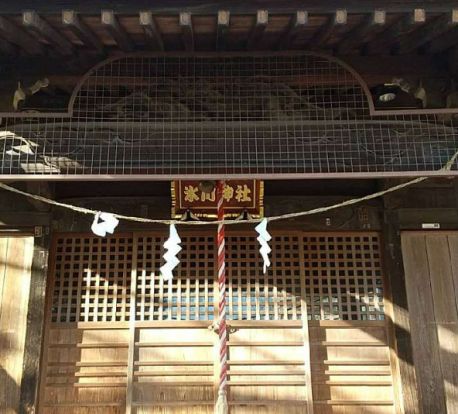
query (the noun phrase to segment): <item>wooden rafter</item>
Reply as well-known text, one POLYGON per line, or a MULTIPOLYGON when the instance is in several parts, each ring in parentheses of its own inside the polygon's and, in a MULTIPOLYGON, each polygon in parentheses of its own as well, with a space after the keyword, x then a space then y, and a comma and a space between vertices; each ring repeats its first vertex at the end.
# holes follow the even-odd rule
POLYGON ((179 16, 179 23, 181 28, 183 41, 186 51, 194 51, 194 37, 192 19, 191 13, 187 12, 182 12, 179 16))
POLYGON ((230 12, 225 10, 219 10, 217 17, 217 31, 216 46, 218 50, 223 50, 226 48, 227 34, 229 30, 230 22, 230 12))
POLYGON ((458 24, 458 9, 454 9, 449 13, 443 14, 424 27, 420 27, 400 42, 399 53, 410 53, 415 51, 432 40, 438 37, 454 27, 458 24))
POLYGON ((424 48, 426 53, 434 54, 443 52, 456 46, 458 42, 458 27, 455 27, 442 35, 434 39, 430 43, 426 44, 424 48))
POLYGON ((285 32, 281 37, 277 45, 277 49, 288 48, 292 45, 291 44, 296 36, 308 23, 308 12, 303 10, 298 11, 291 17, 290 22, 285 32))
POLYGON ((256 20, 254 25, 250 33, 247 43, 246 49, 251 50, 255 48, 257 44, 261 39, 268 23, 268 10, 258 10, 256 14, 256 20))
POLYGON ((120 48, 121 49, 126 52, 130 52, 134 50, 133 44, 131 40, 128 36, 124 30, 120 25, 115 15, 113 10, 103 10, 101 13, 101 23, 107 30, 114 39, 120 48))
POLYGON ((371 15, 367 16, 361 24, 354 29, 349 32, 339 44, 337 50, 338 54, 342 55, 347 53, 361 44, 365 36, 367 35, 378 26, 379 27, 386 23, 386 14, 385 10, 378 9, 374 11, 371 15))
POLYGON ((0 51, 3 53, 10 55, 16 55, 18 50, 16 46, 9 42, 9 41, 2 38, 0 38, 0 51))
POLYGON ((102 43, 97 36, 94 35, 94 34, 81 19, 76 11, 72 10, 63 10, 62 13, 62 24, 67 27, 73 32, 75 36, 79 38, 82 43, 86 46, 91 47, 101 53, 104 51, 104 47, 102 43))
POLYGON ((139 23, 142 28, 147 39, 148 45, 152 47, 154 50, 158 50, 162 51, 164 50, 164 46, 163 42, 162 37, 157 27, 153 16, 151 11, 141 11, 139 14, 139 23))
POLYGON ((426 14, 424 9, 416 9, 411 12, 403 16, 374 39, 366 45, 366 49, 367 53, 372 54, 382 53, 388 51, 389 52, 394 45, 398 43, 403 35, 411 30, 413 26, 423 24, 426 18, 426 14))
POLYGON ((347 10, 343 9, 340 9, 335 11, 334 15, 329 17, 326 23, 321 27, 317 31, 309 42, 308 44, 310 49, 315 49, 325 44, 331 35, 334 30, 336 26, 343 25, 347 24, 347 10))
POLYGON ((64 56, 72 55, 73 50, 73 46, 70 41, 61 34, 55 29, 45 20, 39 16, 37 12, 32 10, 23 12, 22 17, 22 21, 24 26, 35 32, 39 35, 46 39, 58 53, 64 56))
POLYGON ((44 54, 44 49, 40 42, 10 21, 4 17, 0 16, 0 33, 2 38, 7 41, 18 46, 27 53, 33 55, 44 54))

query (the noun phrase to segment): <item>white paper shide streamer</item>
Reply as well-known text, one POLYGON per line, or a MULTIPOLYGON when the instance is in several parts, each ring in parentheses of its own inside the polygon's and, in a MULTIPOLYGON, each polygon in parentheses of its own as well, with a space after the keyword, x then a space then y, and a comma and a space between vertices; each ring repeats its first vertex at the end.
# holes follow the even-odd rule
POLYGON ((173 279, 173 270, 179 263, 179 258, 178 260, 177 255, 182 249, 180 245, 181 240, 174 225, 171 223, 169 237, 164 244, 164 248, 168 251, 164 255, 165 264, 160 268, 161 276, 164 281, 168 281, 173 279))
POLYGON ((105 237, 107 233, 109 234, 113 234, 115 229, 119 223, 119 221, 113 214, 104 212, 97 212, 95 215, 94 220, 91 226, 93 233, 101 237, 105 237))
POLYGON ((272 251, 268 243, 272 238, 272 237, 267 230, 267 219, 263 219, 255 228, 256 231, 259 235, 257 239, 260 245, 260 250, 259 250, 264 262, 263 269, 264 274, 266 273, 267 269, 271 264, 269 257, 269 253, 272 251))

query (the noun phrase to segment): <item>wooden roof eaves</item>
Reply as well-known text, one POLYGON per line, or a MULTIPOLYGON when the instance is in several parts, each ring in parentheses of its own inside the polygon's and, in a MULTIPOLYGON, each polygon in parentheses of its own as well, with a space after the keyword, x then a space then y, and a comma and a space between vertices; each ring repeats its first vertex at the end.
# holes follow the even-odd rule
POLYGON ((32 9, 39 13, 48 14, 61 13, 63 9, 75 9, 80 13, 98 15, 102 9, 113 9, 118 14, 128 14, 137 15, 139 10, 150 10, 154 13, 175 14, 182 12, 190 12, 200 14, 214 14, 223 9, 228 11, 232 14, 240 14, 255 13, 260 9, 265 9, 272 13, 293 13, 304 8, 313 13, 334 13, 336 9, 346 9, 348 13, 369 13, 376 9, 380 8, 392 13, 403 13, 408 12, 414 8, 424 8, 427 12, 438 13, 447 12, 452 8, 456 7, 456 1, 450 0, 429 0, 425 1, 411 0, 405 0, 401 2, 397 0, 331 0, 327 1, 319 0, 265 0, 261 1, 247 0, 227 0, 216 2, 212 2, 201 0, 177 0, 173 2, 169 0, 158 0, 154 2, 147 0, 51 0, 38 2, 34 0, 23 0, 19 1, 5 0, 2 5, 1 14, 19 14, 28 9, 32 9))

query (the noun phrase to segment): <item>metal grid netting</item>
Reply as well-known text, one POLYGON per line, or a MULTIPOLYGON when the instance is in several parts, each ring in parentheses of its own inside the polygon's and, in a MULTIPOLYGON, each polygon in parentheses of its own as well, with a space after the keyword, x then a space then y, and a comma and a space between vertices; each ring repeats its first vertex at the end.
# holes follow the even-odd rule
POLYGON ((75 98, 72 118, 9 118, 4 120, 0 133, 0 174, 78 175, 137 174, 180 177, 203 174, 253 176, 268 178, 272 176, 341 173, 366 173, 371 174, 408 172, 413 175, 440 169, 458 148, 457 130, 451 121, 440 115, 403 115, 387 117, 370 117, 367 98, 362 87, 351 72, 334 60, 312 55, 272 56, 193 57, 124 57, 104 64, 95 69, 82 85, 75 98))

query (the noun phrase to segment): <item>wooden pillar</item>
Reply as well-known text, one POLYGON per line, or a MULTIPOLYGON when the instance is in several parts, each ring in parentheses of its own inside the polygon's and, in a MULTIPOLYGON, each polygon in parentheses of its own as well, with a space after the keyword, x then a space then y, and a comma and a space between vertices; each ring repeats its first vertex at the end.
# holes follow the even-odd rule
POLYGON ((23 372, 20 394, 20 414, 31 414, 37 412, 38 392, 40 376, 41 350, 44 330, 45 298, 47 274, 48 255, 50 243, 49 231, 44 227, 36 227, 37 231, 42 231, 41 237, 35 237, 32 263, 31 278, 26 333, 23 372))
POLYGON ((27 311, 31 274, 31 267, 33 252, 33 237, 28 233, 6 234, 2 232, 0 236, 0 413, 15 413, 19 412, 20 386, 22 380, 26 330, 27 311))
POLYGON ((414 364, 410 328, 406 287, 402 255, 398 214, 396 210, 385 210, 383 227, 384 247, 384 263, 387 286, 391 294, 391 306, 387 306, 386 317, 391 319, 391 335, 392 339, 390 345, 395 361, 392 360, 395 395, 397 402, 397 412, 408 414, 416 414, 421 413, 414 364))

